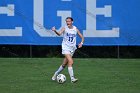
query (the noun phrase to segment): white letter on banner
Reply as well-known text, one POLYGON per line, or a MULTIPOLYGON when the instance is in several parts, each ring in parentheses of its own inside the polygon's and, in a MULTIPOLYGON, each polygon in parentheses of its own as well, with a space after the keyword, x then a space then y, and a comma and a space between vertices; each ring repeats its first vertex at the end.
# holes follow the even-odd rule
POLYGON ((119 28, 112 28, 112 30, 96 30, 96 15, 104 15, 106 17, 110 17, 112 16, 111 13, 112 15, 111 10, 112 12, 111 7, 110 5, 106 5, 105 8, 96 8, 96 0, 86 0, 86 9, 87 7, 86 11, 87 9, 86 13, 87 11, 86 16, 87 16, 86 19, 86 30, 82 32, 85 32, 83 33, 85 37, 119 37, 119 28), (89 14, 95 15, 94 17, 89 14))
MULTIPOLYGON (((44 25, 44 0, 34 0, 34 30, 42 37, 51 37, 55 35, 53 34, 51 33, 53 32, 49 32, 50 30, 45 28, 44 25)), ((57 11, 57 16, 61 16, 61 25, 64 26, 65 20, 64 20, 66 17, 71 15, 71 11, 57 11)))
MULTIPOLYGON (((22 36, 22 27, 15 27, 15 29, 0 29, 0 36, 22 36)), ((7 14, 7 16, 14 16, 14 9, 15 11, 14 6, 13 4, 8 4, 8 6, 6 7, 0 7, 0 14, 7 14)), ((8 20, 7 19, 7 21, 8 21, 8 20)))

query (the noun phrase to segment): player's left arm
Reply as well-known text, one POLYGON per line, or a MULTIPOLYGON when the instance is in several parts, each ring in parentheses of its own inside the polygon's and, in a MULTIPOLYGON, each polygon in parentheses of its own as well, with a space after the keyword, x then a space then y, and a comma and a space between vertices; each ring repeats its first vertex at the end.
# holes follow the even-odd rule
POLYGON ((77 29, 77 32, 78 34, 82 40, 79 44, 78 47, 79 48, 81 48, 84 42, 84 38, 80 31, 77 29))

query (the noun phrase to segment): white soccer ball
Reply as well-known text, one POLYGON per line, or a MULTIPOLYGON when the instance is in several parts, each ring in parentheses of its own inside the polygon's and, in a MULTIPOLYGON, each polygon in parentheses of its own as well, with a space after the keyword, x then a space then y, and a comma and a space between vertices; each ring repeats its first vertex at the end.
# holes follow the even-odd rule
POLYGON ((66 80, 66 76, 62 74, 59 74, 57 77, 57 82, 61 84, 65 82, 66 80))

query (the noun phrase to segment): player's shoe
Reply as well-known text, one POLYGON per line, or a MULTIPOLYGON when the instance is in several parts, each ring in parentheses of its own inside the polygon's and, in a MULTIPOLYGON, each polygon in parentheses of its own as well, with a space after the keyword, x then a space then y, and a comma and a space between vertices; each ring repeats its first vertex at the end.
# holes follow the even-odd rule
POLYGON ((79 80, 75 78, 71 80, 71 83, 75 83, 79 80))
POLYGON ((55 81, 57 77, 57 74, 55 74, 52 76, 52 80, 55 81))

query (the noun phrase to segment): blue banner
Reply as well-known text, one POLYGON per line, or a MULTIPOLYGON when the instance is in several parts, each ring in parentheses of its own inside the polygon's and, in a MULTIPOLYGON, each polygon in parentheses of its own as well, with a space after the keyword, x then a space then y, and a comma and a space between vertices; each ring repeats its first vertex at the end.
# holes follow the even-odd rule
MULTIPOLYGON (((140 45, 140 11, 139 13, 140 5, 140 0, 0 0, 0 44, 4 44, 33 45, 61 45, 62 40, 62 36, 59 37, 55 35, 55 33, 51 31, 51 27, 55 26, 56 27, 58 31, 62 28, 61 27, 65 26, 65 18, 69 16, 73 17, 74 21, 74 25, 79 29, 85 38, 84 46, 85 45, 91 46, 100 45, 140 45)), ((77 42, 78 44, 81 40, 77 35, 77 42)))

